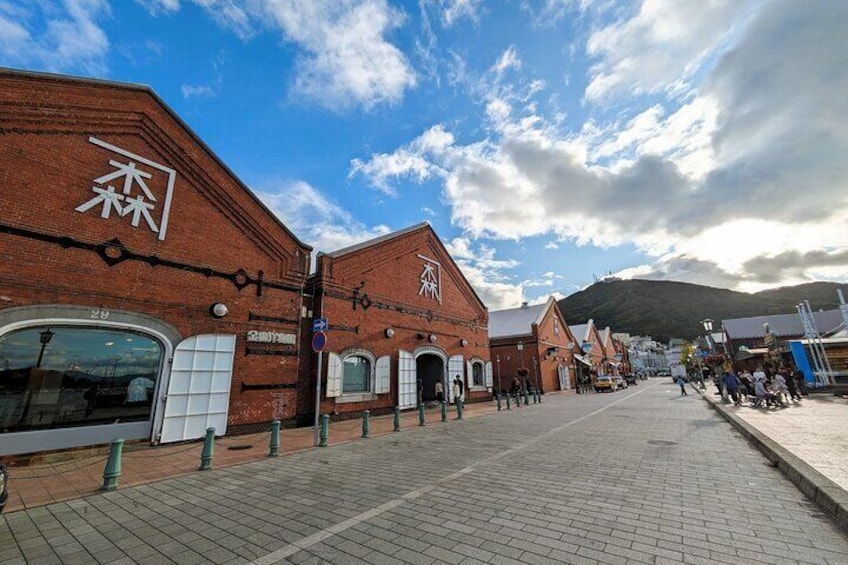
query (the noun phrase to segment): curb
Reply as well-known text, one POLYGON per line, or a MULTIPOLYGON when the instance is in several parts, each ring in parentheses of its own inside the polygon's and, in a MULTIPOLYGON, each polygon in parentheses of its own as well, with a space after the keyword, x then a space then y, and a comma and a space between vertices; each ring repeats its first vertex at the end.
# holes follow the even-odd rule
POLYGON ((698 391, 704 401, 728 422, 759 451, 767 458, 771 466, 776 468, 825 513, 831 518, 842 531, 848 533, 848 492, 802 460, 775 442, 757 429, 727 410, 720 404, 707 397, 704 391, 698 391))

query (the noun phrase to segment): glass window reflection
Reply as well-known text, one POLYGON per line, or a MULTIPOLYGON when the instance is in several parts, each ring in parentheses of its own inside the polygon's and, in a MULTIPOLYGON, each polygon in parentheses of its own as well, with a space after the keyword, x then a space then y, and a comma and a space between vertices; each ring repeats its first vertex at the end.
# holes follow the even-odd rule
POLYGON ((343 368, 343 381, 342 392, 347 393, 368 392, 370 381, 370 361, 364 357, 358 356, 345 357, 343 368))
POLYGON ((51 326, 22 329, 0 336, 0 433, 145 420, 150 420, 163 353, 161 343, 142 334, 114 329, 51 326))

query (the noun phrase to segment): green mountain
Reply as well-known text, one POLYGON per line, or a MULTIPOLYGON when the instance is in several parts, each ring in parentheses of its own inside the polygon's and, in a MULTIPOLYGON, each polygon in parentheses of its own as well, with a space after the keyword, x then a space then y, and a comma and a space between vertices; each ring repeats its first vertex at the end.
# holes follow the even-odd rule
POLYGON ((637 280, 609 280, 596 283, 585 289, 558 301, 559 306, 569 324, 580 324, 592 319, 599 328, 609 327, 615 332, 625 332, 634 335, 651 335, 655 340, 664 342, 672 338, 693 339, 704 332, 700 320, 710 318, 716 321, 714 327, 719 329, 721 320, 756 316, 795 313, 797 303, 808 299, 813 310, 838 308, 839 303, 836 289, 841 287, 848 298, 846 284, 819 282, 775 289, 752 294, 680 282, 637 280))

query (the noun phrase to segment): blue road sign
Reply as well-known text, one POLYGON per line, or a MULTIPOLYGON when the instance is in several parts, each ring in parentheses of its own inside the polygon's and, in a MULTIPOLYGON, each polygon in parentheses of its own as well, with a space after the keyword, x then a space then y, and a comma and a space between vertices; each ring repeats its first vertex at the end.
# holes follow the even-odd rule
POLYGON ((313 321, 313 329, 312 327, 313 332, 322 332, 328 330, 328 322, 326 318, 314 318, 313 321))
POLYGON ((322 331, 318 331, 313 334, 312 339, 312 348, 314 352, 321 352, 326 345, 327 341, 327 335, 322 331))

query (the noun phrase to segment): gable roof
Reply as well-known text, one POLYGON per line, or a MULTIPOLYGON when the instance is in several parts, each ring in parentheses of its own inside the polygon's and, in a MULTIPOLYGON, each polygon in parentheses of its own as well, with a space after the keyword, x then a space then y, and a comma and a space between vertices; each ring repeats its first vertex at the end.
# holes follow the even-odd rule
POLYGON ((573 325, 569 325, 569 329, 574 337, 581 342, 588 339, 589 335, 589 327, 592 322, 591 320, 585 324, 573 325))
POLYGON ((532 306, 526 305, 516 308, 489 312, 489 339, 505 337, 529 335, 532 333, 532 324, 541 322, 544 315, 550 306, 551 297, 545 304, 537 304, 532 306))
POLYGON ((254 193, 178 114, 149 86, 143 84, 113 81, 53 73, 20 70, 6 67, 0 67, 0 78, 6 77, 35 80, 56 83, 70 83, 80 85, 140 92, 150 96, 161 109, 180 126, 183 130, 253 201, 266 214, 300 247, 309 253, 314 249, 302 241, 281 221, 279 217, 266 206, 254 193))
MULTIPOLYGON (((765 334, 764 324, 768 323, 771 332, 779 337, 804 336, 804 328, 800 315, 796 314, 789 314, 722 320, 723 328, 730 339, 764 338, 765 334)), ((838 310, 833 310, 813 312, 813 317, 818 330, 821 335, 827 335, 838 329, 843 322, 842 313, 838 310)))
POLYGON ((321 254, 332 258, 336 258, 368 248, 403 236, 423 228, 431 228, 430 224, 425 221, 403 229, 385 234, 335 251, 329 252, 321 252, 321 254))

